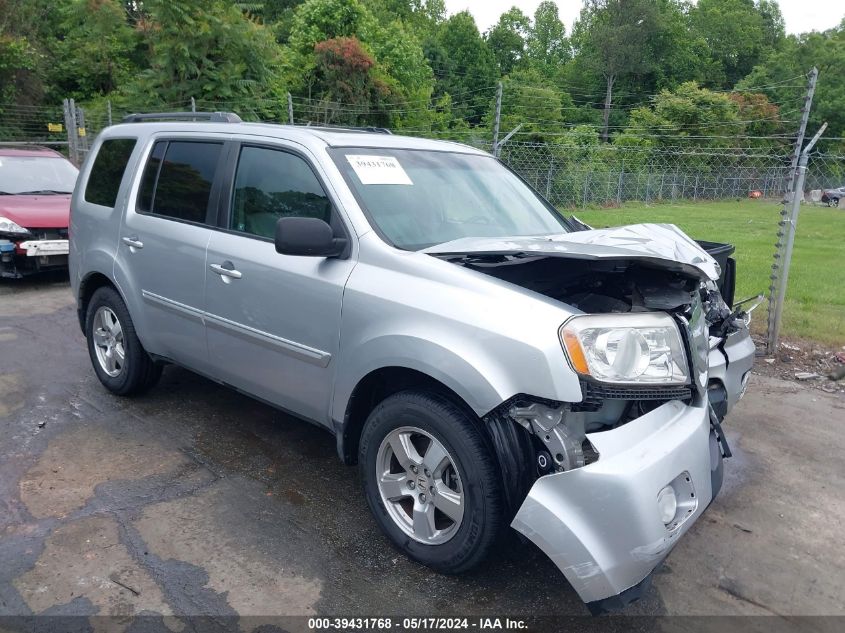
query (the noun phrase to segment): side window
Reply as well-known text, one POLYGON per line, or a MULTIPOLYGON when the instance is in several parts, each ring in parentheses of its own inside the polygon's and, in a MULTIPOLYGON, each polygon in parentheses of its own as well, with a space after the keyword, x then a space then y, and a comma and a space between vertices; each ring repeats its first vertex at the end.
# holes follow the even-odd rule
POLYGON ((136 143, 136 139, 108 139, 103 142, 94 161, 85 189, 84 198, 87 202, 109 207, 115 207, 118 191, 128 162, 136 143))
POLYGON ((241 149, 236 173, 231 216, 229 228, 263 237, 273 238, 277 220, 282 217, 312 217, 321 219, 327 222, 331 222, 331 203, 312 170, 302 158, 284 151, 246 146, 241 149))
POLYGON ((206 221, 211 188, 223 143, 188 141, 161 141, 156 143, 145 168, 137 203, 138 210, 181 220, 202 223, 206 221))

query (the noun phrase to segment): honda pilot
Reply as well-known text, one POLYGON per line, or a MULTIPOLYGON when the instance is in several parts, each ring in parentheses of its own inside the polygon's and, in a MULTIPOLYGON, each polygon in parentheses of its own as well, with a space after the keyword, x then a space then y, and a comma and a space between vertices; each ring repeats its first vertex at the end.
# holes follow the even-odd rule
POLYGON ((135 115, 101 133, 83 166, 72 200, 70 235, 71 282, 94 371, 105 388, 118 395, 138 395, 154 386, 166 364, 179 365, 327 429, 334 435, 340 460, 359 467, 365 500, 386 538, 409 557, 445 574, 467 571, 480 563, 510 527, 544 550, 593 613, 621 606, 640 596, 655 569, 712 502, 723 481, 723 459, 731 455, 721 424, 745 390, 755 351, 742 306, 732 308, 735 268, 730 245, 696 242, 673 225, 645 224, 596 230, 560 213, 495 157, 466 145, 393 135, 385 130, 333 129, 246 123, 231 113, 135 115))

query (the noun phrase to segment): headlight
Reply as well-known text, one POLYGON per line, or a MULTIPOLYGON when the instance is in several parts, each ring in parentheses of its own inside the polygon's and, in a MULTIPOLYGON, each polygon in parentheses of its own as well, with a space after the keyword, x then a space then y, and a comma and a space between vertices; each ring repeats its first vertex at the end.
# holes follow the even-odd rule
POLYGON ((560 338, 572 368, 578 373, 607 383, 638 383, 687 384, 689 380, 686 356, 678 327, 672 318, 665 314, 651 313, 628 313, 624 314, 576 316, 568 320, 560 329, 560 338))
POLYGON ((0 216, 0 233, 15 234, 27 235, 29 231, 10 219, 0 216))

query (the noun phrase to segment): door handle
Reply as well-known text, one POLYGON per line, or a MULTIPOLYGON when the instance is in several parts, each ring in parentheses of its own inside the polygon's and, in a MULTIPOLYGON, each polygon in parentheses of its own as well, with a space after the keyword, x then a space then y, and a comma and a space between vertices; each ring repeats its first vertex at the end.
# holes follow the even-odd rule
POLYGON ((129 237, 122 237, 122 242, 135 249, 139 249, 143 248, 143 242, 140 241, 137 236, 133 236, 129 237))
MULTIPOLYGON (((210 264, 209 266, 211 270, 222 277, 234 279, 242 279, 242 273, 234 268, 234 264, 230 261, 226 260, 221 264, 210 264)), ((227 279, 223 280, 227 282, 227 279)))

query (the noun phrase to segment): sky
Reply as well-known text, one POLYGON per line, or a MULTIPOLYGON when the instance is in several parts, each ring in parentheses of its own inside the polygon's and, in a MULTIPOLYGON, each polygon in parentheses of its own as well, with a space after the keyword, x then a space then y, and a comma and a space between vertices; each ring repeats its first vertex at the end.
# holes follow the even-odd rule
MULTIPOLYGON (((778 0, 784 18, 787 32, 796 34, 812 30, 824 30, 836 26, 845 16, 845 2, 841 0, 778 0)), ((512 6, 517 6, 525 13, 532 16, 540 0, 445 0, 447 8, 450 14, 469 9, 482 32, 497 22, 500 15, 512 6)), ((571 31, 572 22, 578 17, 582 4, 581 0, 556 0, 561 18, 567 27, 567 34, 571 31)))

